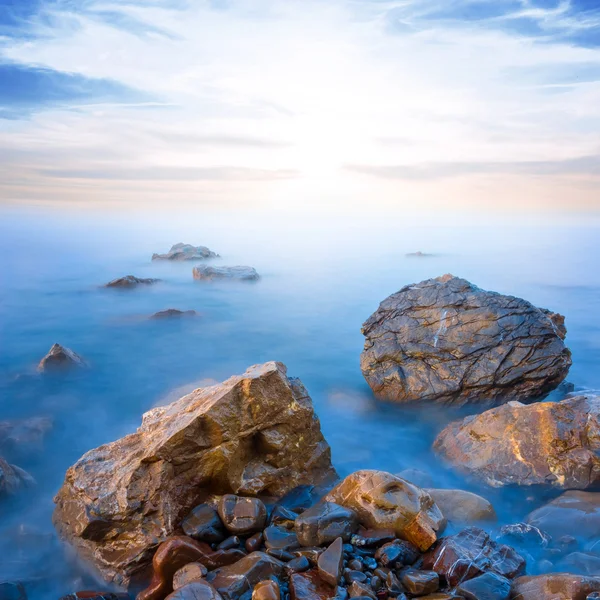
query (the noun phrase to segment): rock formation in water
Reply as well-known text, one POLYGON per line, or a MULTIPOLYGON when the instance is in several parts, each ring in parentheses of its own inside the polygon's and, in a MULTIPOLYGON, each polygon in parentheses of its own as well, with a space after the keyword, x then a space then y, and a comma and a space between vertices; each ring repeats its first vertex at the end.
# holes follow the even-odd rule
POLYGON ((72 350, 59 344, 55 343, 50 349, 48 353, 44 356, 38 365, 37 370, 42 373, 55 372, 67 370, 76 367, 83 367, 87 366, 83 358, 72 350))
POLYGON ((600 396, 576 396, 557 402, 545 402, 528 405, 512 402, 450 424, 439 434, 434 443, 434 450, 459 470, 485 482, 492 486, 545 484, 560 488, 584 489, 600 484, 600 396))
POLYGON ((14 460, 18 458, 28 458, 38 455, 42 452, 44 440, 46 436, 53 428, 53 419, 46 417, 33 417, 28 419, 12 420, 0 421, 0 452, 10 460, 14 460))
POLYGON ((193 267, 193 278, 196 280, 240 280, 247 281, 258 280, 259 276, 257 272, 254 268, 247 266, 230 266, 216 267, 205 265, 193 267))
POLYGON ((83 559, 92 563, 109 580, 123 585, 146 571, 157 545, 173 533, 185 516, 209 494, 233 493, 254 496, 259 494, 278 496, 301 484, 317 484, 336 477, 331 464, 329 447, 324 439, 308 393, 298 379, 288 379, 285 368, 281 363, 271 362, 249 368, 243 375, 233 377, 219 385, 197 390, 170 405, 153 409, 144 415, 141 427, 133 434, 90 451, 67 471, 65 482, 55 498, 54 522, 61 537, 73 545, 83 559))
POLYGON ((139 278, 135 276, 131 275, 126 275, 128 276, 121 277, 111 281, 104 286, 110 288, 132 289, 140 285, 150 285, 160 281, 159 279, 151 278, 139 278))
POLYGON ((600 577, 589 577, 565 573, 553 573, 537 576, 526 576, 520 577, 513 582, 511 593, 511 600, 585 600, 595 592, 600 592, 600 577))
POLYGON ((150 316, 150 319, 157 320, 169 319, 173 318, 188 317, 197 316, 197 312, 193 310, 188 310, 184 311, 176 309, 164 309, 166 310, 159 311, 150 316))
POLYGON ((27 472, 13 464, 10 464, 0 456, 0 497, 14 495, 24 488, 30 487, 35 484, 35 480, 27 472))
POLYGON ((211 258, 219 257, 219 255, 208 248, 204 246, 194 246, 189 244, 177 243, 165 254, 158 254, 156 253, 152 255, 152 260, 188 261, 195 260, 203 260, 211 258))
POLYGON ((398 402, 429 400, 460 405, 471 402, 503 402, 543 397, 565 379, 571 363, 571 354, 563 342, 566 332, 563 316, 533 306, 525 300, 482 290, 465 280, 448 275, 403 288, 383 301, 377 311, 364 323, 362 331, 366 339, 361 359, 361 371, 377 397, 398 402))

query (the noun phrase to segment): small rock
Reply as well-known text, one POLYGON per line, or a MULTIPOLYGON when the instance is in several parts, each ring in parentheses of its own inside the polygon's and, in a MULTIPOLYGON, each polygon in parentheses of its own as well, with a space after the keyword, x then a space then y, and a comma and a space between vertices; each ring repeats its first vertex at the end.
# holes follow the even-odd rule
POLYGON ((354 570, 350 570, 344 574, 344 578, 347 584, 351 585, 350 584, 355 581, 362 583, 366 582, 367 576, 362 571, 354 570))
POLYGON ((290 600, 344 600, 344 588, 333 588, 321 580, 319 574, 316 570, 313 570, 302 573, 292 573, 289 580, 290 600))
POLYGON ((72 350, 59 344, 55 343, 40 362, 37 368, 38 372, 44 373, 64 371, 69 369, 86 367, 87 365, 83 358, 72 350))
POLYGON ((388 528, 382 529, 366 529, 359 527, 358 533, 352 536, 351 541, 351 545, 361 548, 369 548, 374 546, 378 546, 387 542, 393 541, 396 537, 394 530, 388 528))
POLYGON ((245 546, 246 550, 250 553, 254 552, 260 549, 262 545, 263 541, 263 536, 262 532, 258 532, 246 539, 245 546))
POLYGON ((235 548, 239 548, 241 545, 241 541, 239 537, 235 536, 231 536, 223 541, 216 547, 220 550, 229 550, 235 548))
POLYGON ((15 465, 10 464, 0 457, 0 497, 13 495, 24 489, 31 487, 35 485, 35 481, 32 476, 22 469, 15 465))
POLYGON ((257 272, 254 268, 246 266, 227 266, 217 267, 202 265, 193 268, 193 278, 196 280, 204 280, 209 281, 226 279, 231 280, 251 281, 258 280, 259 276, 257 272))
POLYGON ((132 275, 128 275, 123 277, 113 280, 106 284, 105 287, 110 288, 132 289, 140 285, 150 285, 156 283, 160 281, 159 279, 149 278, 139 278, 132 275))
POLYGON ((420 554, 418 548, 409 542, 402 540, 395 540, 380 547, 375 554, 375 559, 385 567, 394 567, 397 565, 411 565, 419 558, 420 554))
POLYGON ((350 541, 352 534, 358 529, 358 518, 356 513, 352 510, 331 502, 324 502, 316 505, 302 513, 295 521, 295 531, 301 546, 319 546, 328 544, 339 537, 345 542, 350 541))
POLYGON ((259 582, 255 587, 252 593, 252 600, 280 600, 280 588, 278 582, 270 579, 259 582))
POLYGON ((314 486, 305 484, 297 486, 288 492, 278 501, 277 505, 284 507, 296 513, 304 511, 313 506, 318 496, 318 494, 314 486))
POLYGON ((281 526, 287 529, 293 529, 294 527, 295 521, 298 516, 296 513, 285 507, 279 504, 274 507, 268 524, 281 526))
POLYGON ((553 539, 548 534, 533 526, 526 523, 517 523, 503 526, 500 530, 500 534, 497 540, 503 543, 519 543, 527 547, 537 547, 546 548, 553 539))
POLYGON ((197 312, 193 310, 189 310, 183 311, 176 309, 170 309, 159 311, 150 316, 150 319, 156 320, 174 318, 186 317, 197 316, 197 312))
POLYGON ((207 575, 208 571, 206 567, 201 563, 197 562, 193 562, 187 564, 176 571, 173 577, 173 581, 172 585, 174 591, 194 581, 202 579, 207 575))
POLYGON ((263 502, 257 498, 242 497, 231 494, 225 494, 220 500, 218 506, 218 514, 228 531, 234 534, 245 535, 253 533, 262 530, 266 522, 267 514, 266 508, 263 502))
POLYGON ((207 559, 207 566, 213 569, 232 564, 246 556, 246 552, 243 550, 238 548, 226 549, 228 550, 219 549, 212 553, 207 559))
POLYGON ((439 575, 434 571, 424 571, 410 570, 403 575, 402 580, 402 584, 408 592, 414 595, 421 596, 433 593, 437 591, 439 587, 439 575))
POLYGON ((194 246, 189 244, 177 243, 171 247, 168 253, 164 254, 158 254, 156 253, 152 255, 152 260, 188 261, 195 260, 203 260, 220 256, 205 246, 194 246))
POLYGON ((461 595, 467 600, 509 600, 511 588, 511 584, 509 580, 504 577, 491 573, 486 573, 462 583, 456 589, 457 593, 461 595))
POLYGON ((348 588, 350 598, 366 597, 375 600, 376 596, 374 592, 370 586, 364 583, 354 581, 348 588))
POLYGON ((274 548, 269 548, 265 551, 270 555, 284 562, 288 562, 294 559, 294 555, 292 553, 282 549, 274 548))
POLYGON ((468 491, 452 489, 435 489, 429 488, 424 491, 430 494, 446 519, 456 524, 473 524, 481 522, 493 522, 497 520, 497 516, 491 503, 484 498, 468 491))
POLYGON ((289 551, 298 548, 300 544, 295 533, 282 527, 272 525, 264 529, 263 533, 265 546, 270 549, 276 549, 289 551))
POLYGON ((348 567, 352 570, 361 571, 363 570, 363 567, 362 562, 357 559, 353 559, 348 563, 348 567))
POLYGON ((169 595, 165 600, 222 600, 221 596, 210 583, 204 580, 197 580, 199 581, 194 581, 178 589, 169 595))
POLYGON ((319 547, 306 547, 304 548, 300 548, 293 551, 293 554, 297 556, 305 556, 313 566, 316 566, 318 561, 318 557, 323 553, 324 549, 319 547))
POLYGON ((318 557, 318 568, 321 578, 327 583, 332 586, 337 586, 340 580, 343 566, 343 541, 340 536, 318 557))
POLYGON ((520 577, 513 582, 511 594, 513 599, 518 600, 585 600, 589 594, 600 591, 600 577, 589 577, 565 573, 553 573, 544 575, 520 577))
POLYGON ((311 566, 309 560, 306 556, 300 556, 295 558, 294 558, 287 563, 287 568, 292 571, 297 572, 303 572, 308 570, 311 566))
POLYGON ((195 539, 210 543, 219 543, 225 539, 225 531, 224 526, 216 510, 207 504, 201 504, 193 509, 187 517, 182 521, 182 528, 185 534, 195 539))
POLYGON ((394 572, 389 571, 385 578, 385 583, 386 587, 391 594, 396 594, 403 593, 404 589, 400 581, 394 572))

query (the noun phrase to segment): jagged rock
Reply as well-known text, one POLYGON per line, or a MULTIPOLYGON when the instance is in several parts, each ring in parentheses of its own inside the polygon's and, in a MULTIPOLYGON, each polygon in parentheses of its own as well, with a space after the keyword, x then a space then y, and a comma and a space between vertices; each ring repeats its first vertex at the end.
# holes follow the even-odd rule
POLYGON ((181 526, 185 534, 195 539, 210 543, 221 543, 225 538, 225 528, 216 510, 211 506, 207 504, 201 504, 193 509, 183 521, 181 526))
POLYGON ((173 590, 176 590, 194 581, 201 580, 207 575, 208 571, 206 566, 199 562, 190 562, 177 570, 173 575, 172 584, 173 590))
POLYGON ((282 526, 288 529, 293 529, 298 515, 294 512, 281 505, 275 505, 270 515, 269 524, 282 526))
POLYGON ((297 537, 294 531, 291 531, 284 527, 272 525, 263 530, 264 544, 270 550, 278 550, 289 551, 297 549, 300 545, 297 537))
POLYGON ((275 581, 270 579, 259 582, 254 588, 252 595, 252 600, 280 600, 280 589, 279 584, 275 581))
POLYGON ((37 370, 41 373, 58 372, 63 371, 77 367, 81 368, 87 366, 85 361, 76 353, 72 350, 55 343, 50 349, 48 353, 44 356, 38 365, 37 370))
POLYGON ((352 535, 358 529, 358 519, 356 513, 352 510, 331 502, 322 502, 303 512, 295 521, 296 534, 301 545, 306 546, 322 546, 330 543, 340 536, 345 543, 349 541, 352 535))
POLYGON ((291 600, 332 600, 336 595, 336 590, 321 580, 316 570, 312 570, 304 573, 291 573, 289 581, 289 587, 291 600))
POLYGON ((211 258, 219 257, 219 255, 208 248, 204 246, 194 246, 189 244, 177 243, 165 254, 160 254, 154 253, 151 260, 191 261, 189 260, 203 260, 211 258))
POLYGON ((566 334, 563 316, 535 307, 525 300, 482 290, 465 280, 449 275, 405 287, 382 302, 378 310, 364 323, 362 331, 366 339, 361 359, 361 371, 377 397, 398 402, 429 400, 460 405, 470 402, 502 402, 542 397, 559 385, 566 375, 571 364, 571 354, 562 341, 566 334))
POLYGON ((239 497, 233 494, 226 494, 219 500, 218 510, 219 516, 225 526, 231 533, 240 535, 253 534, 263 529, 267 518, 267 512, 264 504, 259 498, 239 497))
POLYGON ((155 320, 160 320, 165 319, 186 317, 197 316, 197 312, 193 310, 189 310, 183 311, 176 309, 168 309, 159 311, 150 316, 150 319, 155 320))
POLYGON ((461 583, 456 589, 457 594, 461 595, 467 600, 509 600, 511 589, 511 582, 506 578, 493 573, 484 573, 484 574, 469 580, 461 583))
POLYGON ((586 600, 587 595, 600 590, 600 577, 589 577, 565 573, 553 573, 536 576, 524 576, 517 579, 512 583, 511 600, 586 600))
POLYGON ((337 586, 341 577, 343 562, 343 541, 340 536, 318 557, 318 571, 321 579, 333 587, 337 586))
POLYGON ((151 278, 139 278, 132 275, 128 275, 123 277, 115 279, 106 284, 105 287, 112 288, 132 289, 140 285, 150 285, 160 281, 159 279, 151 278))
POLYGON ((443 531, 445 520, 441 512, 429 494, 408 482, 383 471, 362 470, 349 475, 328 494, 325 499, 354 510, 363 526, 379 529, 391 528, 397 536, 414 544, 423 551, 428 549, 436 540, 439 532, 443 531))
POLYGON ((17 493, 21 490, 35 485, 35 479, 24 470, 15 465, 10 464, 0 457, 0 497, 13 495, 17 493))
POLYGON ((221 596, 209 582, 202 580, 198 580, 189 583, 186 585, 178 589, 166 597, 165 600, 222 600, 221 596))
POLYGON ((246 266, 230 266, 214 267, 205 265, 193 267, 193 278, 196 280, 208 280, 208 281, 225 279, 242 280, 248 281, 260 279, 257 272, 254 268, 246 266))
POLYGON ((170 405, 153 409, 144 415, 142 425, 137 432, 89 452, 67 471, 65 482, 55 498, 56 508, 53 519, 60 535, 76 548, 81 558, 92 563, 107 580, 126 586, 133 576, 144 576, 156 546, 174 531, 191 509, 213 494, 229 493, 279 496, 301 484, 325 483, 335 477, 330 458, 330 448, 324 439, 308 393, 299 380, 287 378, 284 364, 272 362, 249 368, 243 375, 230 378, 224 383, 195 391, 170 405))
POLYGON ((42 452, 45 437, 53 429, 53 419, 46 417, 35 417, 27 419, 4 421, 0 421, 0 452, 11 460, 25 458, 29 458, 42 452))
POLYGON ((452 489, 433 489, 429 488, 424 491, 430 494, 446 519, 454 523, 472 524, 480 522, 492 522, 497 520, 497 516, 493 507, 489 501, 482 497, 476 494, 462 490, 452 489))
POLYGON ((600 483, 600 396, 576 396, 557 402, 546 402, 529 405, 513 402, 452 423, 440 433, 434 443, 434 449, 459 470, 483 481, 491 486, 548 484, 560 488, 584 489, 600 483))
POLYGON ((437 591, 439 587, 439 575, 434 571, 409 570, 402 576, 402 584, 408 592, 414 595, 421 596, 433 593, 437 591))

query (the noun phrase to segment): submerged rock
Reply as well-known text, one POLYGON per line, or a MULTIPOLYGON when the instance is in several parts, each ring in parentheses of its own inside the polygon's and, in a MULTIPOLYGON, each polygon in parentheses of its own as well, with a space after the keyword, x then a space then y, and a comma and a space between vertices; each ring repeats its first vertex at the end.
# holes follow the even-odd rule
POLYGON ((159 279, 151 278, 139 278, 132 275, 128 275, 123 277, 115 279, 106 284, 105 287, 110 288, 114 288, 131 289, 136 287, 139 285, 150 285, 160 281, 159 279))
POLYGON ((434 489, 428 488, 426 490, 431 496, 439 508, 446 519, 456 524, 471 524, 479 522, 492 522, 497 520, 497 516, 493 507, 489 501, 482 497, 476 494, 462 490, 450 489, 434 489))
POLYGON ((553 573, 537 576, 526 576, 520 577, 513 582, 511 596, 512 600, 586 600, 587 595, 600 590, 600 577, 589 577, 565 573, 553 573))
POLYGON ((537 403, 530 405, 513 402, 449 424, 438 436, 434 443, 434 449, 459 470, 483 481, 491 486, 548 484, 560 488, 585 489, 600 483, 600 396, 577 396, 558 402, 537 403))
POLYGON ((254 268, 246 266, 232 266, 214 267, 205 265, 193 267, 193 278, 196 280, 216 280, 225 279, 250 281, 251 280, 258 280, 259 276, 257 272, 254 268))
POLYGON ((42 373, 65 371, 74 368, 79 368, 87 366, 83 358, 72 350, 59 344, 55 343, 48 352, 42 359, 38 365, 37 370, 42 373))
POLYGON ((189 244, 177 243, 165 254, 160 254, 154 253, 152 256, 152 260, 165 260, 178 261, 201 260, 218 257, 219 255, 205 246, 194 246, 189 244))
POLYGON ((67 471, 65 482, 55 498, 56 507, 53 519, 59 534, 76 548, 82 559, 91 562, 107 580, 126 585, 137 575, 144 576, 157 544, 170 535, 192 509, 212 494, 226 493, 279 496, 301 484, 320 484, 336 477, 331 463, 330 449, 323 436, 308 393, 299 380, 287 378, 285 365, 270 362, 251 367, 243 375, 232 377, 221 384, 197 390, 170 405, 153 409, 144 415, 141 427, 133 434, 90 451, 67 471))
POLYGON ((150 316, 150 319, 156 320, 174 318, 197 316, 197 312, 193 310, 189 310, 183 311, 176 309, 168 309, 159 311, 150 316))
POLYGON ((24 470, 15 465, 10 464, 1 457, 0 458, 0 497, 14 495, 23 489, 35 485, 35 481, 32 476, 24 470))
POLYGON ((489 572, 462 583, 456 588, 456 592, 467 600, 510 600, 511 584, 507 578, 489 572))
POLYGON ((0 421, 0 452, 11 460, 24 457, 28 458, 39 454, 42 452, 46 435, 53 429, 53 419, 46 417, 33 417, 33 418, 18 420, 0 421))
POLYGON ((404 480, 382 471, 362 470, 349 475, 327 495, 326 500, 342 505, 355 511, 362 525, 377 529, 391 528, 397 536, 414 544, 423 551, 428 549, 437 539, 437 534, 443 531, 446 522, 441 512, 430 495, 423 490, 404 480))
POLYGON ((460 405, 470 402, 502 402, 542 397, 559 385, 566 375, 571 364, 571 354, 563 342, 566 332, 563 316, 533 306, 525 300, 482 290, 465 280, 448 275, 403 288, 383 301, 377 311, 364 323, 362 331, 366 339, 361 359, 361 369, 368 383, 378 398, 401 402, 429 400, 460 405))

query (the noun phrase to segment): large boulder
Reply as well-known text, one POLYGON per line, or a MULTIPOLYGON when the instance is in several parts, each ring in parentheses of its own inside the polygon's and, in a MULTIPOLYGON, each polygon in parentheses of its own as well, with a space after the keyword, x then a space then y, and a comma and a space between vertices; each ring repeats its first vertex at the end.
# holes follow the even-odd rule
POLYGON ((165 254, 160 254, 154 253, 152 256, 152 260, 186 261, 194 260, 203 260, 220 256, 205 246, 194 246, 189 244, 177 243, 165 254))
POLYGON ((585 600, 590 593, 600 591, 600 577, 589 577, 565 573, 553 573, 537 576, 526 576, 520 577, 513 582, 511 593, 511 600, 585 600))
POLYGON ((526 405, 516 402, 512 402, 450 424, 440 433, 434 443, 434 449, 461 471, 482 480, 491 486, 548 484, 559 488, 584 489, 600 483, 600 396, 576 396, 557 402, 549 402, 526 405))
POLYGON ((362 331, 366 339, 361 359, 362 372, 375 395, 383 399, 401 402, 430 400, 461 405, 470 402, 501 402, 543 397, 565 379, 571 363, 571 354, 563 342, 566 332, 562 316, 534 306, 525 300, 482 290, 465 280, 449 275, 440 277, 405 287, 382 302, 377 310, 363 325, 362 331))
POLYGON ((170 405, 153 409, 144 415, 141 427, 135 433, 90 451, 67 471, 65 482, 55 498, 56 507, 53 519, 60 535, 74 546, 82 558, 92 563, 107 580, 126 585, 138 576, 143 578, 157 545, 173 532, 185 516, 211 494, 237 493, 247 495, 280 496, 298 485, 325 483, 336 476, 330 460, 330 449, 323 436, 308 393, 299 380, 288 378, 283 363, 270 362, 250 367, 243 375, 232 377, 221 384, 197 390, 170 405))

